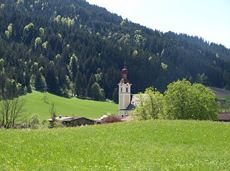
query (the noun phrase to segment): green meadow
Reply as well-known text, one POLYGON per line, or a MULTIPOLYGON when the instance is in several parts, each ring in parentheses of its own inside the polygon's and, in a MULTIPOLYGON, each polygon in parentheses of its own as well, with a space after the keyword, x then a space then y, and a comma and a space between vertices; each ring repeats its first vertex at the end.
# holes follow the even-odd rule
POLYGON ((107 113, 116 114, 118 110, 118 108, 117 104, 109 102, 101 102, 89 100, 85 100, 76 98, 70 98, 70 99, 57 96, 47 93, 42 93, 34 91, 34 92, 21 97, 25 100, 25 104, 24 111, 18 119, 18 121, 22 121, 29 118, 34 115, 37 114, 41 120, 45 120, 51 117, 50 114, 51 104, 53 103, 55 106, 55 108, 57 115, 70 116, 82 116, 94 119, 103 115, 107 113))
POLYGON ((130 171, 139 170, 160 170, 164 171, 171 170, 195 170, 227 171, 230 167, 230 124, 213 122, 187 121, 163 121, 159 120, 155 121, 139 121, 125 123, 80 127, 74 128, 26 130, 0 130, 0 170, 82 170, 96 170, 100 171, 105 170, 132 170, 130 171))

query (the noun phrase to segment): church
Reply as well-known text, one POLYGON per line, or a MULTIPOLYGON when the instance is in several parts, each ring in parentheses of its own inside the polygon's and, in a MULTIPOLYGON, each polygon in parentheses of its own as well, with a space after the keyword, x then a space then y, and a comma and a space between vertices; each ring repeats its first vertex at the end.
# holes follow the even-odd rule
POLYGON ((128 70, 125 66, 121 71, 121 79, 119 83, 118 84, 118 89, 119 107, 119 114, 122 115, 129 115, 135 108, 135 104, 133 100, 132 102, 131 86, 133 85, 129 82, 128 77, 128 70))

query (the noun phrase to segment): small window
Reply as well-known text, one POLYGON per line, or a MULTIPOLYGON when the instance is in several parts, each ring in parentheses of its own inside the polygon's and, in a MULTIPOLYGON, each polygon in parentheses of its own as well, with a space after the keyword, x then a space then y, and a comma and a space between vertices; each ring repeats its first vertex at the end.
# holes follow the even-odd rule
POLYGON ((128 88, 126 88, 126 92, 128 92, 128 88))
POLYGON ((120 91, 122 92, 122 87, 120 91))

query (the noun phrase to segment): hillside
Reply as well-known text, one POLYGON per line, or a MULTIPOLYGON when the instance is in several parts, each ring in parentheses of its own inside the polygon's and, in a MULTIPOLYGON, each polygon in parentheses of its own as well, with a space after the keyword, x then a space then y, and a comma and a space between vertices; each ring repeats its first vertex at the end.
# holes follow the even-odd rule
POLYGON ((209 87, 215 94, 217 98, 221 102, 220 105, 222 111, 225 112, 229 112, 230 110, 230 91, 225 89, 222 89, 214 87, 209 87))
POLYGON ((229 170, 230 166, 229 159, 230 161, 230 125, 226 124, 210 122, 182 121, 149 121, 145 122, 135 122, 105 125, 63 129, 21 130, 0 130, 0 146, 5 148, 0 148, 0 170, 101 170, 182 170, 201 170, 220 171, 229 170))
POLYGON ((218 88, 214 87, 210 87, 210 88, 215 94, 218 98, 222 98, 229 97, 230 95, 230 91, 228 90, 218 88))
POLYGON ((93 119, 100 117, 106 113, 117 114, 117 112, 118 108, 116 104, 107 102, 100 102, 89 100, 84 100, 76 98, 72 98, 70 99, 57 96, 47 93, 46 94, 37 92, 34 92, 21 97, 25 100, 25 111, 18 119, 19 121, 23 121, 31 117, 36 114, 38 114, 42 122, 42 120, 46 120, 51 117, 50 112, 52 102, 55 106, 55 110, 56 108, 57 115, 70 116, 82 116, 87 117, 93 119))
POLYGON ((107 98, 117 100, 117 84, 120 78, 120 70, 123 66, 125 61, 129 70, 129 79, 133 86, 133 93, 143 91, 146 87, 153 86, 160 90, 164 90, 167 84, 177 79, 186 78, 192 82, 200 82, 206 85, 230 89, 230 50, 221 45, 207 42, 201 38, 193 37, 183 34, 176 34, 172 32, 163 33, 157 30, 153 30, 131 22, 107 11, 106 9, 91 5, 84 0, 16 0, 2 0, 0 4, 0 83, 0 90, 19 88, 21 94, 31 91, 33 88, 39 91, 47 90, 52 93, 63 96, 70 97, 74 95, 91 97, 97 100, 104 100, 107 98), (14 86, 7 86, 7 79, 14 86), (14 81, 19 84, 16 86, 14 81))

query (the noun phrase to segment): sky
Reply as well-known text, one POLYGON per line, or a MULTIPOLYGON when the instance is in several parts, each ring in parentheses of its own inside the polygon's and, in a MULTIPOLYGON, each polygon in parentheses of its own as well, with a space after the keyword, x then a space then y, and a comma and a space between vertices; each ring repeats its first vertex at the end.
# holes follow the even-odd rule
POLYGON ((109 11, 117 14, 131 21, 135 22, 153 29, 156 29, 164 32, 171 31, 178 33, 185 33, 189 35, 198 36, 204 38, 206 41, 218 43, 230 48, 230 0, 86 0, 91 4, 95 4, 99 6, 104 7, 109 11))

